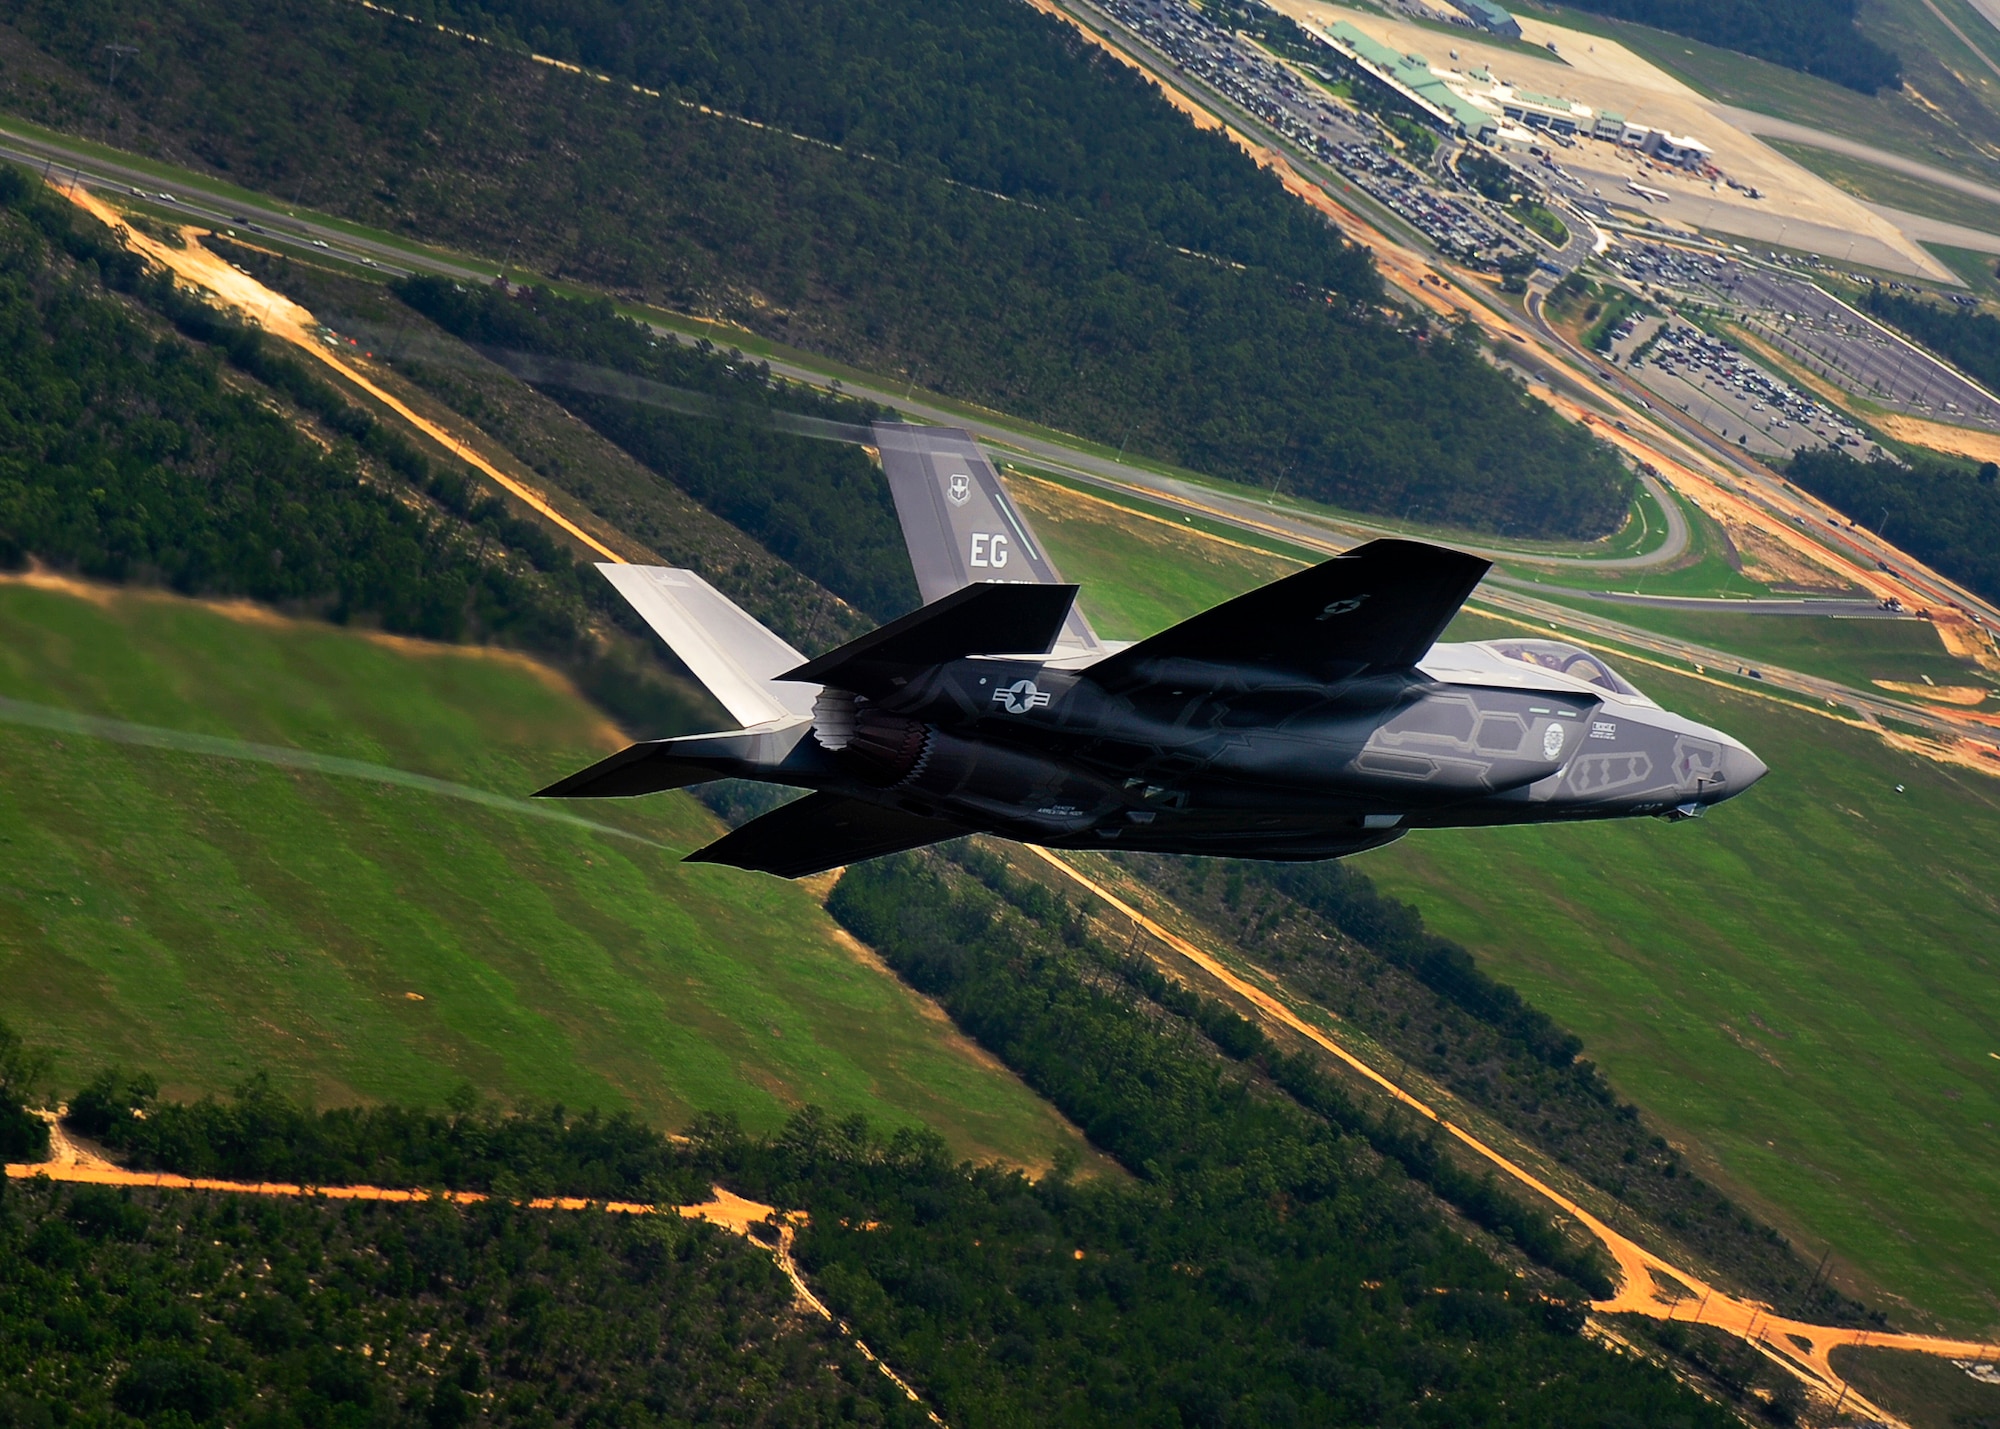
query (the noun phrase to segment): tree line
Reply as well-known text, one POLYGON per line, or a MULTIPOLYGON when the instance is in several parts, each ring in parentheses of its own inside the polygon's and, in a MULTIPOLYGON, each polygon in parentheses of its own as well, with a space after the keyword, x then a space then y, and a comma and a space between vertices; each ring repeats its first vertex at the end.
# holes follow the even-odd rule
POLYGON ((900 135, 896 159, 715 115, 578 77, 368 10, 307 0, 172 0, 136 22, 141 51, 109 96, 95 77, 102 49, 130 27, 113 0, 28 1, 14 25, 73 69, 73 84, 115 112, 128 142, 391 229, 483 252, 505 232, 517 258, 542 271, 694 312, 719 313, 771 337, 1146 454, 1363 510, 1525 535, 1599 535, 1624 518, 1630 481, 1609 448, 1538 403, 1466 342, 1382 310, 1373 267, 1245 157, 1186 123, 1141 82, 1078 47, 1071 32, 1004 0, 979 0, 975 70, 960 69, 922 6, 860 7, 855 23, 814 11, 719 9, 714 29, 647 31, 606 11, 611 36, 630 23, 634 50, 675 46, 701 32, 732 73, 825 71, 826 113, 850 113, 872 95, 900 135), (875 41, 900 25, 933 37, 927 49, 875 41), (797 33, 804 57, 789 59, 778 37, 797 33))
MULTIPOLYGON (((194 296, 126 249, 113 234, 18 169, 0 169, 0 391, 11 420, 0 431, 0 565, 15 569, 30 558, 95 579, 160 585, 190 595, 247 597, 291 613, 437 640, 499 642, 546 658, 569 673, 587 695, 636 733, 682 733, 699 719, 696 696, 662 657, 652 633, 589 564, 536 517, 514 512, 477 473, 423 453, 400 429, 373 416, 279 344, 194 296)), ((796 638, 804 624, 792 587, 726 568, 713 572, 722 587, 796 638)), ((727 374, 726 359, 687 353, 696 381, 702 366, 727 374)))
POLYGON ((724 1231, 674 1218, 535 1213, 498 1200, 477 1206, 338 1203, 0 1180, 0 1422, 14 1429, 90 1426, 253 1424, 263 1429, 464 1429, 464 1425, 922 1425, 923 1414, 830 1326, 795 1312, 790 1284, 762 1249, 724 1231))
POLYGON ((617 314, 607 299, 566 299, 543 289, 514 294, 416 275, 391 285, 398 298, 447 332, 476 347, 558 357, 655 381, 676 391, 714 399, 711 413, 693 416, 565 387, 559 380, 539 384, 560 393, 565 406, 641 462, 818 582, 884 623, 920 603, 890 492, 879 470, 857 447, 792 435, 773 429, 768 416, 778 412, 860 427, 883 415, 874 405, 770 379, 769 366, 655 333, 617 314))
POLYGON ((1869 286, 1863 296, 1863 306, 1873 315, 1904 332, 1915 341, 1946 358, 1989 388, 2000 387, 2000 319, 1986 312, 1943 305, 1892 290, 1878 282, 1869 286))
POLYGON ((1890 537, 1897 546, 1988 600, 2000 600, 2000 464, 1972 464, 1917 451, 1901 461, 1884 457, 1863 461, 1832 448, 1796 452, 1785 468, 1790 480, 1858 522, 1890 537))
MULTIPOLYGON (((511 1195, 543 1189, 678 1198, 711 1181, 810 1216, 795 1251, 817 1292, 951 1423, 975 1426, 1041 1420, 1069 1424, 1729 1424, 1733 1420, 1646 1361, 1612 1354, 1579 1334, 1585 1294, 1606 1288, 1602 1264, 1485 1176, 1460 1170, 1425 1131, 1361 1110, 1308 1059, 1284 1053, 1235 1013, 1104 943, 1072 906, 972 848, 864 864, 845 873, 829 904, 837 917, 1075 1121, 1130 1174, 1079 1179, 1068 1162, 1042 1178, 955 1162, 934 1133, 906 1129, 889 1136, 809 1107, 773 1137, 750 1136, 728 1119, 699 1118, 676 1143, 625 1117, 574 1116, 554 1108, 506 1117, 464 1095, 436 1112, 382 1107, 314 1112, 253 1083, 230 1100, 163 1104, 145 1078, 105 1072, 72 1100, 72 1117, 137 1165, 289 1180, 366 1169, 370 1180, 436 1185, 449 1175, 511 1195), (1451 1226, 1433 1197, 1487 1230, 1529 1272, 1525 1277, 1451 1226)), ((487 1296, 488 1338, 517 1334, 516 1311, 487 1296)), ((435 1294, 458 1298, 456 1272, 435 1294)))
POLYGON ((1384 895, 1352 863, 1287 864, 1121 854, 1131 872, 1309 997, 1463 1100, 1481 1109, 1731 1275, 1761 1297, 1803 1318, 1852 1324, 1883 1323, 1882 1316, 1826 1285, 1791 1244, 1702 1178, 1582 1054, 1581 1040, 1480 968, 1466 948, 1427 929, 1415 907, 1384 895))

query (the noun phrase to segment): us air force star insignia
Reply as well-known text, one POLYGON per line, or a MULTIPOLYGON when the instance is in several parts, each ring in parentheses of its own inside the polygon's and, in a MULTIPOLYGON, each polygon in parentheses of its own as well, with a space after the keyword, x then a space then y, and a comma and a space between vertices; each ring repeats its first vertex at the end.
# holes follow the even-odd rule
POLYGON ((970 498, 970 478, 968 473, 954 473, 948 479, 947 494, 953 504, 963 506, 970 498))
POLYGON ((1033 681, 1024 679, 1009 686, 995 688, 993 702, 1002 704, 1006 712, 1012 714, 1023 714, 1035 709, 1045 707, 1050 703, 1051 695, 1040 690, 1033 681))
POLYGON ((1369 598, 1366 593, 1358 596, 1334 601, 1326 605, 1322 611, 1315 619, 1320 622, 1355 611, 1369 598))
POLYGON ((1559 755, 1564 744, 1565 730, 1561 724, 1555 723, 1546 728, 1543 738, 1543 746, 1546 759, 1554 759, 1559 755))

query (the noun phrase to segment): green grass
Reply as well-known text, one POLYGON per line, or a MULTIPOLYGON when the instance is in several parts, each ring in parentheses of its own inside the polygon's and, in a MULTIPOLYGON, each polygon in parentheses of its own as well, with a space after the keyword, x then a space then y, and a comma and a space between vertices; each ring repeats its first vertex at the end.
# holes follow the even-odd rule
POLYGON ((1635 605, 1578 601, 1578 608, 1591 614, 1736 655, 1749 665, 1771 664, 1841 682, 1868 692, 1876 679, 1920 684, 1925 675, 1940 685, 1985 686, 2000 693, 1991 680, 1980 678, 1975 667, 1948 654, 1929 622, 1696 612, 1635 605))
POLYGON ((1523 202, 1507 210, 1518 220, 1553 245, 1559 247, 1568 242, 1568 230, 1562 221, 1553 211, 1542 205, 1530 202, 1523 202))
POLYGON ((1911 1429, 1972 1429, 2000 1422, 2000 1386, 1978 1381, 1944 1358, 1880 1349, 1842 1348, 1834 1350, 1831 1359, 1836 1370, 1872 1402, 1903 1418, 1911 1429))
MULTIPOLYGON (((1749 692, 1732 692, 1628 658, 1620 667, 1663 705, 1743 738, 1774 771, 1758 787, 1695 824, 1645 822, 1418 833, 1364 858, 1364 869, 1588 1041, 1587 1053, 1701 1164, 1815 1257, 1831 1244, 1836 1275, 1873 1297, 1902 1297, 1914 1322, 1933 1318, 1973 1333, 2000 1321, 2000 1030, 2000 907, 1991 876, 2000 863, 2000 780, 1893 751, 1878 736, 1749 692)), ((1093 610, 1125 612, 1123 635, 1143 634, 1262 579, 1261 557, 1218 545, 1200 567, 1188 566, 1176 533, 1143 521, 1118 529, 1116 512, 1052 522, 1037 510, 1037 529, 1093 610)), ((1815 639, 1826 659, 1865 666, 1891 654, 1907 626, 1742 617, 1748 632, 1708 624, 1703 643, 1764 642, 1773 663, 1809 664, 1815 639)), ((1464 616, 1450 636, 1469 639, 1518 627, 1464 616)))
POLYGON ((1185 521, 1177 531, 1168 519, 1148 519, 1125 508, 1040 481, 1016 478, 1009 488, 1066 578, 1083 583, 1079 603, 1101 636, 1110 639, 1137 639, 1249 589, 1300 569, 1305 562, 1212 538, 1185 521))
POLYGON ((1990 303, 2000 303, 2000 271, 1996 271, 1996 255, 1935 243, 1923 243, 1924 247, 1956 274, 1974 294, 1990 303))
POLYGON ((1945 188, 1856 158, 1782 140, 1768 139, 1763 141, 1850 195, 1912 213, 1966 226, 2000 236, 2000 206, 1955 189, 1945 188))
MULTIPOLYGON (((58 1049, 60 1081, 72 1087, 107 1062, 154 1070, 176 1095, 226 1088, 255 1071, 318 1099, 438 1102, 461 1078, 499 1099, 629 1109, 670 1126, 701 1110, 732 1111, 765 1130, 808 1101, 893 1124, 930 1123, 963 1154, 1037 1165, 1077 1138, 1041 1100, 958 1038, 938 1014, 844 942, 807 888, 759 875, 677 863, 678 854, 719 834, 714 818, 684 794, 567 808, 656 840, 664 849, 400 785, 28 727, 0 721, 0 1011, 30 1039, 58 1049)), ((604 753, 616 737, 568 688, 522 662, 446 648, 393 645, 323 626, 237 619, 172 598, 120 595, 105 602, 0 584, 0 696, 154 727, 319 752, 520 796, 604 753)))

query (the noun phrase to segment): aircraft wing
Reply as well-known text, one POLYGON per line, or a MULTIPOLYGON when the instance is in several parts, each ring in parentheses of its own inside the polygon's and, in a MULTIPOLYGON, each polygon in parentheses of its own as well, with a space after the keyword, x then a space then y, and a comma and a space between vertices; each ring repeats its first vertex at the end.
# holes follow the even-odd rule
POLYGON ((766 813, 690 855, 684 861, 717 863, 794 879, 851 863, 957 837, 971 831, 958 825, 827 792, 818 792, 766 813))
MULTIPOLYGON (((927 605, 979 581, 1063 585, 1062 577, 1003 488, 993 466, 970 433, 960 429, 878 421, 873 429, 923 600, 927 605)), ((1080 612, 1071 609, 1057 643, 1058 654, 1099 652, 1104 648, 1080 612)))
POLYGON ((1318 565, 1235 598, 1106 658, 1085 671, 1090 679, 1111 690, 1145 679, 1145 668, 1167 659, 1254 666, 1324 682, 1369 669, 1407 669, 1421 661, 1490 567, 1490 561, 1466 553, 1408 540, 1384 539, 1370 542, 1318 565))

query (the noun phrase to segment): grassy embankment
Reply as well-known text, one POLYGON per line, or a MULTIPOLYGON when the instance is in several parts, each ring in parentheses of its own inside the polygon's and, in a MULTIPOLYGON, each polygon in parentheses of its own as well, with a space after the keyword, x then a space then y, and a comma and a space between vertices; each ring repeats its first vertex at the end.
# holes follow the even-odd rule
MULTIPOLYGON (((1955 1328, 1978 1331, 2000 1319, 2000 1160, 1990 1154, 2000 1113, 2000 1062, 1991 1029, 2000 1022, 2000 906, 1990 892, 1990 870, 2000 858, 2000 783, 1895 752, 1874 736, 1759 698, 1626 660, 1627 673, 1665 705, 1743 737, 1774 770, 1758 788, 1700 823, 1674 828, 1643 820, 1599 825, 1419 833, 1363 859, 1364 870, 1587 1041, 1587 1052, 1723 1185, 1746 1199, 1811 1255, 1832 1244, 1834 1274, 1870 1295, 1893 1296, 1955 1328)), ((1265 560, 1211 542, 1199 566, 1188 563, 1194 540, 1100 507, 1068 506, 1017 484, 1052 553, 1108 632, 1130 638, 1206 604, 1205 589, 1243 590, 1277 573, 1265 560)), ((1765 617, 1773 661, 1808 666, 1810 651, 1784 649, 1822 623, 1765 617)), ((1866 670, 1874 656, 1859 631, 1836 649, 1850 675, 1866 670)), ((1467 616, 1453 630, 1461 637, 1517 628, 1467 616)), ((1735 637, 1704 620, 1710 644, 1735 637)))
MULTIPOLYGON (((677 864, 677 855, 721 832, 706 810, 677 793, 630 805, 558 806, 635 832, 665 848, 406 787, 35 728, 0 721, 0 954, 0 1011, 32 1040, 57 1047, 65 1086, 114 1061, 158 1072, 175 1095, 226 1088, 256 1071, 321 1102, 387 1098, 434 1105, 461 1079, 501 1099, 629 1109, 670 1126, 701 1110, 731 1111, 766 1131, 807 1101, 892 1124, 930 1123, 962 1153, 1036 1165, 1077 1138, 1051 1110, 841 937, 807 889, 760 876, 677 864)), ((314 751, 520 796, 615 747, 617 735, 571 691, 523 662, 464 649, 389 643, 323 626, 242 617, 163 597, 109 593, 97 599, 0 584, 0 697, 151 726, 314 751)))
POLYGON ((1994 687, 1991 679, 1944 650, 1931 623, 1916 620, 1844 619, 1718 613, 1599 602, 1588 603, 1565 596, 1561 598, 1597 616, 1733 654, 1747 665, 1770 664, 1842 682, 1863 691, 1872 691, 1877 680, 1921 685, 1926 675, 1939 686, 1994 687))
POLYGON ((1969 227, 1988 233, 2000 233, 2000 205, 1856 158, 1782 140, 1766 140, 1769 145, 1852 196, 1915 214, 1969 227))

